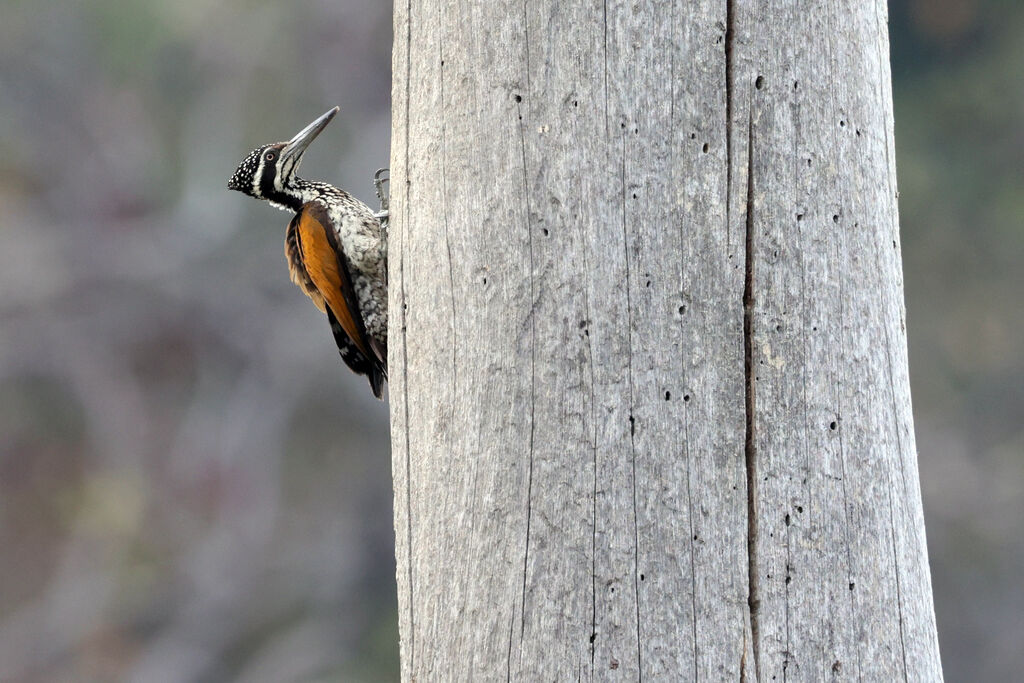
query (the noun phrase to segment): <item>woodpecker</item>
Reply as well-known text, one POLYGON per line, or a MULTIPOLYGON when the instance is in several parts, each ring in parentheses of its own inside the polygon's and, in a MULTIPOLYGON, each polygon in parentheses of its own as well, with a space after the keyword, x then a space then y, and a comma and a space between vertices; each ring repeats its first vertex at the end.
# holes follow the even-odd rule
MULTIPOLYGON (((291 279, 327 317, 342 359, 353 372, 367 377, 375 397, 382 398, 383 386, 387 379, 387 306, 386 235, 381 223, 387 219, 387 211, 377 213, 347 192, 324 182, 309 181, 298 177, 297 172, 305 150, 340 110, 334 106, 288 141, 264 145, 247 154, 229 181, 228 188, 268 202, 274 207, 294 214, 286 230, 285 251, 291 279)), ((383 168, 374 179, 383 204, 380 178, 383 168)))

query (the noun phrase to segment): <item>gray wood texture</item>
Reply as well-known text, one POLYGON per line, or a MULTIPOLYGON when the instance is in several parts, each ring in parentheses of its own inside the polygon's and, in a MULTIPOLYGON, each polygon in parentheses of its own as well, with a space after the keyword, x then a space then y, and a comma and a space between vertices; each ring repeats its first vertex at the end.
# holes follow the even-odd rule
POLYGON ((405 681, 724 680, 941 680, 909 393, 897 210, 885 2, 693 0, 396 0, 393 98, 390 387, 402 672, 405 681))

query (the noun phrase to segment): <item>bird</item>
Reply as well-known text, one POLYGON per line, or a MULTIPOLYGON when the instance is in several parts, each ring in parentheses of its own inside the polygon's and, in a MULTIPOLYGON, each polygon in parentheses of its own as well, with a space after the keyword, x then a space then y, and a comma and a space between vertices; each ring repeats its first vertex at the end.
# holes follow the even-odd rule
MULTIPOLYGON (((285 233, 285 251, 291 281, 299 287, 327 317, 342 360, 356 375, 366 375, 375 398, 382 399, 387 373, 387 252, 386 234, 382 223, 387 217, 387 211, 376 212, 347 192, 325 182, 311 181, 298 177, 297 171, 307 148, 340 110, 335 106, 316 119, 288 141, 263 145, 251 151, 240 163, 228 183, 228 188, 268 202, 274 207, 293 214, 285 233)), ((375 180, 381 203, 380 170, 375 180)))

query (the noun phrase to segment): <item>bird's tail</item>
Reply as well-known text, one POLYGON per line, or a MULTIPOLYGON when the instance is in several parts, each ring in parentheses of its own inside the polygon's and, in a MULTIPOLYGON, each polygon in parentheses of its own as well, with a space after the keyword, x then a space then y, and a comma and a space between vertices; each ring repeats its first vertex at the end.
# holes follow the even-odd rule
POLYGON ((375 397, 380 400, 383 400, 383 387, 387 380, 387 374, 380 366, 374 366, 367 375, 372 391, 375 397))
POLYGON ((382 400, 382 394, 383 384, 387 382, 388 378, 387 361, 387 345, 374 338, 370 338, 369 342, 371 347, 371 350, 375 357, 371 359, 372 369, 368 376, 375 397, 382 400))
POLYGON ((327 306, 327 315, 341 358, 348 367, 357 374, 366 376, 375 397, 381 400, 383 395, 383 386, 387 380, 386 360, 382 361, 375 357, 367 357, 351 339, 335 317, 331 309, 327 306))

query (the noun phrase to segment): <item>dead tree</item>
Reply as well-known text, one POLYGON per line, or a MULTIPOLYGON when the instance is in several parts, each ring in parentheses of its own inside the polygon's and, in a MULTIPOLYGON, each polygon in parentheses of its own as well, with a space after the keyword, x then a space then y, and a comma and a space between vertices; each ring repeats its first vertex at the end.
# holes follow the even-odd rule
POLYGON ((793 3, 734 0, 397 0, 395 10, 392 179, 390 385, 402 670, 404 680, 941 680, 919 485, 907 370, 885 3, 826 0, 793 3))

